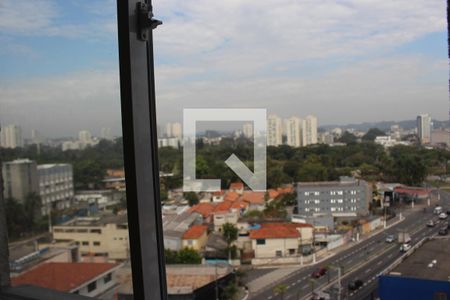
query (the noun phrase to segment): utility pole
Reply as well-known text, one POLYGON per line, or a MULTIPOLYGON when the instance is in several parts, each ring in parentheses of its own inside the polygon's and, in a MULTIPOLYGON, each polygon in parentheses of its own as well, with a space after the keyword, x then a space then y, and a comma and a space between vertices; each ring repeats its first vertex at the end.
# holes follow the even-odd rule
POLYGON ((1 155, 0 158, 0 290, 10 286, 9 256, 8 237, 6 217, 6 205, 3 192, 3 179, 2 166, 1 155))

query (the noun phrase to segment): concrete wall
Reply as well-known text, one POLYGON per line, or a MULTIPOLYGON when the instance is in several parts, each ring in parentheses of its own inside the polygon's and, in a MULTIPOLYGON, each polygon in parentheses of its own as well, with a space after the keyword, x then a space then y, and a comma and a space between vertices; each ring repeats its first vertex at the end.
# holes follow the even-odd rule
POLYGON ((296 256, 298 251, 299 243, 300 242, 298 238, 284 238, 280 239, 265 239, 265 245, 258 245, 256 239, 252 239, 252 247, 255 253, 255 258, 273 258, 277 257, 277 251, 281 251, 281 257, 288 256, 296 256), (294 249, 294 254, 289 254, 289 249, 294 249))

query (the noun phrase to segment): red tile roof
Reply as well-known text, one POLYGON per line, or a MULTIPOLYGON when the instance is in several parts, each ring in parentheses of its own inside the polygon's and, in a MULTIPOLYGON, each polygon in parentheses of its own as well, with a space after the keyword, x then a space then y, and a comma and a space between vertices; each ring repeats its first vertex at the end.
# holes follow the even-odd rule
POLYGON ((183 239, 197 239, 201 237, 205 232, 207 232, 208 227, 205 225, 192 225, 183 235, 183 239))
POLYGON ((110 263, 62 263, 52 262, 43 264, 19 276, 12 279, 12 286, 23 285, 32 285, 64 292, 68 292, 77 288, 81 285, 90 281, 96 277, 112 269, 118 265, 110 263))
POLYGON ((241 196, 238 193, 231 191, 227 193, 224 198, 225 201, 235 201, 241 196))
POLYGON ((196 212, 200 214, 205 218, 209 217, 214 210, 215 209, 215 205, 210 203, 199 203, 190 208, 189 212, 192 213, 192 212, 196 212))
POLYGON ((233 209, 241 209, 246 208, 250 205, 248 203, 242 200, 240 200, 233 202, 233 203, 231 207, 233 209))
POLYGON ((234 182, 236 183, 231 183, 230 186, 230 188, 228 189, 233 190, 240 190, 244 189, 244 184, 241 182, 234 182))
POLYGON ((268 191, 268 195, 269 199, 273 199, 277 198, 280 194, 279 192, 273 189, 269 189, 268 191))
POLYGON ((214 210, 214 213, 226 212, 230 211, 229 210, 232 206, 233 202, 231 201, 225 201, 218 203, 214 210))
POLYGON ((265 193, 263 192, 261 192, 245 191, 242 196, 242 200, 247 202, 251 204, 261 204, 261 205, 265 204, 265 193))
POLYGON ((291 223, 270 223, 270 225, 266 224, 262 224, 261 227, 262 228, 250 230, 250 239, 271 239, 292 238, 300 238, 300 232, 296 228, 296 227, 291 225, 291 223))

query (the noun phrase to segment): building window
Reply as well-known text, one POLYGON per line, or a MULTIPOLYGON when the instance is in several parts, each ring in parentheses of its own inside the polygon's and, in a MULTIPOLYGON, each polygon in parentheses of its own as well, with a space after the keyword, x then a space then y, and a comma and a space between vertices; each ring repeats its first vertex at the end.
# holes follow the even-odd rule
POLYGON ((97 288, 97 282, 95 281, 90 283, 89 283, 87 287, 88 293, 92 292, 93 291, 97 288))
POLYGON ((101 229, 91 229, 90 232, 92 233, 96 233, 101 234, 102 233, 101 229))
POLYGON ((257 245, 265 245, 266 244, 266 240, 264 239, 257 239, 256 242, 257 245))
POLYGON ((104 282, 105 284, 111 281, 112 279, 112 273, 108 273, 104 278, 104 282))
POLYGON ((275 254, 276 254, 276 257, 282 257, 282 251, 281 250, 277 250, 275 254))
POLYGON ((99 246, 102 244, 98 241, 94 241, 93 244, 95 246, 99 246))
POLYGON ((82 241, 82 246, 88 246, 89 244, 89 242, 87 241, 82 241))
POLYGON ((295 255, 295 249, 288 249, 289 253, 289 255, 295 255))

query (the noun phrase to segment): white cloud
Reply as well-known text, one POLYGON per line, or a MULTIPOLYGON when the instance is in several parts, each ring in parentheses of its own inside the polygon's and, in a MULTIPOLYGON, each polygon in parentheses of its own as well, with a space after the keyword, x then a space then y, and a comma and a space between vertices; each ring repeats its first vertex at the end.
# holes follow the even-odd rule
POLYGON ((54 136, 61 136, 69 133, 74 134, 82 128, 89 128, 98 129, 102 127, 111 127, 116 133, 120 133, 120 107, 118 70, 110 69, 99 71, 87 71, 57 76, 27 80, 15 83, 7 82, 0 83, 0 119, 5 123, 19 123, 27 129, 38 128, 47 134, 54 136))

